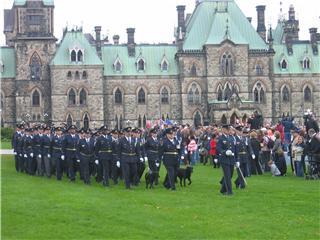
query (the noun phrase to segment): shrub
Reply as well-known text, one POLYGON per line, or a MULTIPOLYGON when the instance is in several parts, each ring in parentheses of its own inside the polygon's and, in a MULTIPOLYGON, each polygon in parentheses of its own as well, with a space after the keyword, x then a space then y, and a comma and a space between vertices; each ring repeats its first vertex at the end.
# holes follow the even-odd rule
POLYGON ((11 141, 12 137, 14 133, 14 129, 9 127, 5 127, 1 128, 1 140, 3 141, 7 140, 11 141))

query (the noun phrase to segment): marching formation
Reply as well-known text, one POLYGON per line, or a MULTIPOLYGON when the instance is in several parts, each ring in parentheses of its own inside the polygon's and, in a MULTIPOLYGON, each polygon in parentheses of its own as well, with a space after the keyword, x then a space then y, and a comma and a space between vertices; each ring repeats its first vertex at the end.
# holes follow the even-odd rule
POLYGON ((124 181, 126 190, 139 185, 147 164, 148 168, 145 174, 146 188, 152 188, 159 183, 159 171, 163 164, 166 170, 166 175, 163 181, 163 186, 168 189, 176 190, 176 181, 179 176, 181 187, 187 178, 190 184, 194 165, 199 162, 205 165, 209 162, 216 168, 221 167, 223 174, 220 192, 225 195, 232 195, 232 179, 235 168, 237 176, 234 182, 236 188, 242 189, 247 186, 247 177, 266 172, 271 172, 273 176, 285 176, 287 172, 287 165, 291 165, 293 174, 301 177, 305 175, 317 179, 319 178, 320 150, 320 136, 318 124, 315 120, 310 123, 312 118, 307 117, 304 127, 298 128, 290 118, 284 118, 273 126, 259 124, 254 117, 247 123, 241 123, 237 120, 235 125, 209 126, 194 127, 187 125, 155 126, 149 129, 142 129, 127 127, 121 130, 115 129, 110 130, 106 125, 94 131, 83 129, 78 130, 75 125, 54 127, 39 124, 29 128, 23 124, 18 125, 12 140, 12 145, 14 150, 16 171, 34 175, 50 177, 54 176, 59 180, 66 176, 71 183, 76 181, 77 175, 85 184, 90 185, 92 177, 107 188, 111 181, 116 186, 120 180, 124 181))

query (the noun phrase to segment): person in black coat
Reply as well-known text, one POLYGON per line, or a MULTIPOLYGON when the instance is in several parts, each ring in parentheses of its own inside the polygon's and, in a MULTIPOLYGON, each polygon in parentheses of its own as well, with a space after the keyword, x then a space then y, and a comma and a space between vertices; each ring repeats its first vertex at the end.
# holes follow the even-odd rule
POLYGON ((249 174, 254 174, 254 176, 257 172, 260 176, 262 173, 262 169, 259 157, 260 159, 261 144, 257 138, 257 133, 254 131, 253 130, 250 134, 249 145, 252 151, 250 155, 249 156, 249 161, 251 161, 251 173, 249 174))
POLYGON ((44 129, 44 133, 41 138, 41 154, 43 158, 44 166, 44 171, 45 175, 49 178, 51 177, 51 150, 50 152, 51 146, 51 128, 49 127, 45 127, 44 129))
POLYGON ((24 169, 23 168, 21 164, 23 161, 23 143, 24 127, 22 124, 18 124, 16 128, 16 131, 13 136, 12 141, 13 152, 15 157, 15 167, 17 172, 23 172, 24 169))
POLYGON ((147 155, 148 163, 149 168, 154 177, 155 181, 155 185, 158 185, 158 179, 160 167, 160 157, 159 159, 160 142, 157 137, 157 130, 153 128, 153 129, 150 130, 149 134, 150 134, 146 141, 145 146, 145 150, 147 155))
POLYGON ((54 162, 55 162, 56 170, 56 176, 59 181, 62 179, 64 166, 65 159, 62 160, 62 144, 63 142, 62 129, 61 127, 57 127, 56 129, 55 127, 55 133, 52 138, 51 145, 51 157, 54 162))

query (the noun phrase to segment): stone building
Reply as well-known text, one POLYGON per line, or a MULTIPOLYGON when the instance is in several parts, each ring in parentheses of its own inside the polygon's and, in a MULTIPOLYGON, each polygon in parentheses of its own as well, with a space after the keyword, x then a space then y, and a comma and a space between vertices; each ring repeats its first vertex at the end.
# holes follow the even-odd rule
POLYGON ((293 6, 289 8, 289 19, 280 18, 275 29, 266 29, 264 12, 266 6, 256 6, 258 23, 256 30, 251 23, 251 19, 246 17, 233 0, 208 0, 198 1, 192 14, 185 14, 185 6, 177 6, 178 23, 174 42, 169 44, 136 44, 134 36, 135 28, 127 28, 127 43, 120 44, 118 35, 113 36, 113 43, 101 38, 101 27, 95 26, 95 36, 83 33, 82 29, 65 29, 62 40, 58 42, 54 35, 53 23, 54 15, 54 0, 14 0, 12 9, 4 9, 4 31, 7 46, 1 47, 1 125, 12 125, 23 120, 30 122, 45 121, 73 123, 79 126, 97 127, 104 124, 120 128, 129 120, 138 126, 144 126, 148 120, 169 119, 173 122, 200 124, 227 122, 234 122, 236 118, 245 120, 255 111, 261 113, 266 121, 275 121, 284 114, 301 119, 305 110, 310 109, 317 115, 320 111, 320 61, 319 53, 320 35, 315 28, 310 28, 310 40, 303 41, 299 40, 299 22, 296 18, 293 6))

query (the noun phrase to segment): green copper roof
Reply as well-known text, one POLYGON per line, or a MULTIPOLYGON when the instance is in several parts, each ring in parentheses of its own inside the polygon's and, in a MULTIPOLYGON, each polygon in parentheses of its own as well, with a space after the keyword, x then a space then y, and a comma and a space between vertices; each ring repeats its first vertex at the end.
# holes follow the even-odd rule
MULTIPOLYGON (((288 55, 287 48, 285 44, 278 45, 274 45, 274 49, 276 53, 274 57, 274 74, 293 74, 316 73, 320 73, 320 55, 314 55, 310 44, 306 44, 300 43, 298 44, 293 44, 292 48, 293 50, 293 55, 288 55), (310 61, 310 69, 303 69, 303 60, 307 57, 310 61), (279 64, 282 60, 282 58, 286 60, 288 64, 287 69, 281 69, 279 64)), ((320 44, 318 44, 318 49, 320 49, 320 44)))
POLYGON ((206 0, 198 4, 189 21, 187 26, 185 39, 183 47, 185 50, 202 49, 204 44, 219 44, 225 40, 228 39, 237 44, 248 44, 250 49, 268 49, 266 44, 259 35, 234 1, 212 1, 206 0))
POLYGON ((71 32, 67 32, 62 41, 57 51, 55 56, 51 62, 51 65, 102 65, 102 63, 96 52, 96 50, 94 46, 90 45, 90 44, 81 31, 69 31, 71 32), (83 54, 83 61, 81 62, 71 62, 71 60, 70 53, 72 49, 78 50, 82 50, 83 54))
MULTIPOLYGON (((3 78, 15 78, 16 74, 16 69, 15 54, 15 50, 12 48, 5 47, 1 47, 0 50, 0 63, 4 64, 3 65, 3 72, 0 71, 0 79, 3 78)), ((0 67, 1 69, 1 65, 0 67)))
POLYGON ((276 27, 272 32, 273 40, 274 38, 274 44, 282 44, 282 40, 284 32, 284 22, 279 21, 276 27))
MULTIPOLYGON (((24 6, 28 0, 14 0, 14 5, 17 6, 24 6)), ((46 6, 54 6, 54 0, 42 0, 43 4, 46 6)))
POLYGON ((128 50, 126 45, 111 45, 107 46, 104 46, 102 52, 102 57, 104 64, 104 76, 141 75, 178 75, 178 69, 177 64, 175 60, 175 55, 177 51, 177 47, 174 45, 136 45, 135 50, 135 57, 129 57, 128 50), (145 71, 137 71, 137 63, 141 57, 145 62, 145 71), (114 64, 118 58, 122 66, 122 70, 118 72, 115 71, 114 64), (161 62, 166 59, 168 66, 168 71, 161 71, 161 62))

